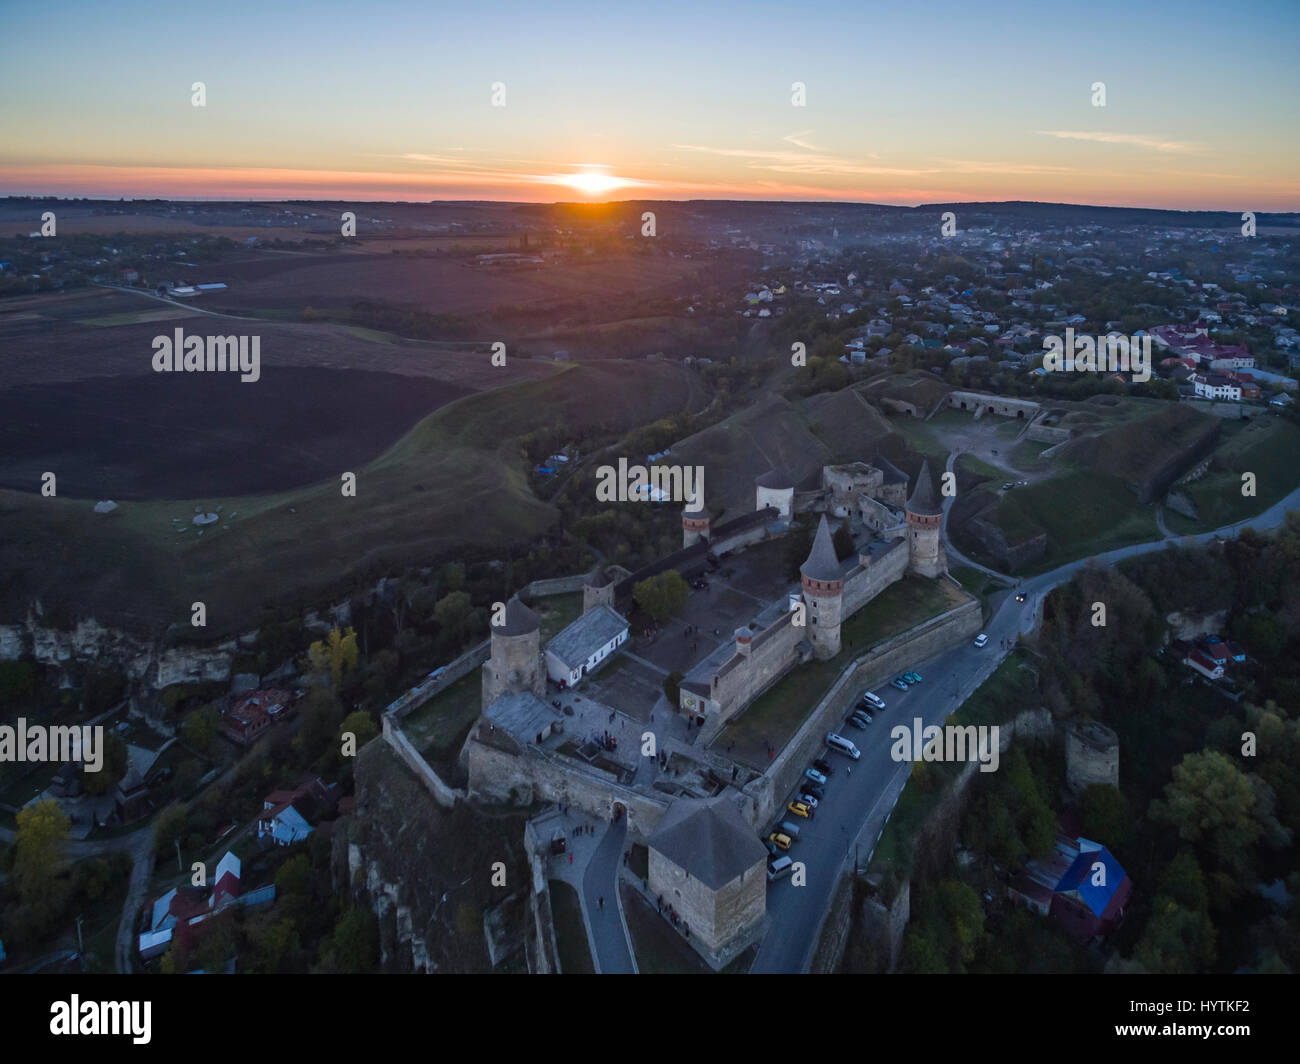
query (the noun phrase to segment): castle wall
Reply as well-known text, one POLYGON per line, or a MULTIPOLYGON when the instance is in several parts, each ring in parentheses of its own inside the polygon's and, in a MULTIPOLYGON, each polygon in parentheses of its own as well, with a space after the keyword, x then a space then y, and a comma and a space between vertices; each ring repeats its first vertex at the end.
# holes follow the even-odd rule
POLYGON ((909 559, 906 543, 900 539, 883 552, 869 556, 869 563, 846 579, 842 599, 842 614, 846 620, 882 591, 905 575, 909 559))
POLYGON ((656 827, 666 811, 669 797, 659 800, 620 784, 613 775, 575 760, 527 746, 515 754, 480 741, 472 734, 464 747, 469 777, 467 791, 470 798, 488 802, 522 802, 526 804, 539 800, 562 803, 583 811, 603 822, 610 821, 616 801, 625 807, 629 829, 644 838, 656 827))
POLYGON ((1067 782, 1072 791, 1078 792, 1092 784, 1106 784, 1119 787, 1119 744, 1114 732, 1102 725, 1090 722, 1082 725, 1072 724, 1066 728, 1065 747, 1067 766, 1067 782))
POLYGON ((863 495, 857 501, 859 514, 863 524, 879 535, 891 534, 898 537, 905 535, 905 519, 875 499, 863 495))
POLYGON ((776 489, 759 486, 756 489, 756 510, 760 510, 767 506, 773 506, 779 510, 782 518, 788 520, 792 517, 794 502, 794 488, 776 489))
POLYGON ((734 552, 767 539, 766 524, 757 524, 752 527, 715 540, 710 540, 710 547, 713 553, 720 557, 725 554, 734 552))
POLYGON ((793 625, 794 613, 786 613, 762 633, 756 633, 749 655, 740 659, 738 664, 720 677, 711 697, 718 705, 722 720, 728 719, 779 678, 799 659, 797 645, 808 635, 809 629, 793 625))
POLYGON ((1031 420, 1037 415, 1042 405, 1034 401, 966 391, 954 391, 949 394, 948 405, 952 408, 972 411, 978 414, 992 413, 1007 417, 1031 420))
POLYGON ((427 763, 405 736, 394 714, 384 713, 382 720, 383 736, 384 740, 430 792, 436 801, 445 808, 453 808, 458 797, 464 797, 464 794, 448 786, 427 763))
POLYGON ((970 638, 980 631, 983 621, 980 603, 973 599, 874 647, 845 669, 840 678, 813 710, 801 728, 781 752, 763 776, 746 785, 743 792, 755 801, 755 824, 767 823, 783 807, 786 797, 800 781, 807 764, 825 750, 825 734, 836 729, 859 694, 905 668, 909 668, 970 638))

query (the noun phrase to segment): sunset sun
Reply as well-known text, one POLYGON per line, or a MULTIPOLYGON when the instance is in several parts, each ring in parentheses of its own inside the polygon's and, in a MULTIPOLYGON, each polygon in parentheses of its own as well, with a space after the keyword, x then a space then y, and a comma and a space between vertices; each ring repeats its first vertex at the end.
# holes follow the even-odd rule
POLYGON ((623 186, 629 182, 612 174, 600 172, 588 171, 560 176, 557 181, 567 186, 589 195, 597 195, 623 186))

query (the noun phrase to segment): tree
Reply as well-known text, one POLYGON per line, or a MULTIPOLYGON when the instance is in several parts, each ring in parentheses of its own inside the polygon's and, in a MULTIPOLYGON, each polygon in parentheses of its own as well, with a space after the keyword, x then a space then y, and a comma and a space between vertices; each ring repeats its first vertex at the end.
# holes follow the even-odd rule
POLYGON ((471 596, 464 591, 453 591, 441 598, 434 607, 433 615, 445 644, 449 646, 458 646, 463 642, 473 607, 471 596))
POLYGON ((340 739, 343 733, 350 732, 355 735, 357 750, 376 735, 378 731, 369 713, 363 710, 359 710, 350 714, 344 719, 340 728, 340 739))
POLYGON ((662 686, 663 691, 670 705, 675 708, 679 705, 680 683, 685 678, 682 672, 675 670, 664 678, 662 686))
POLYGON ((657 623, 661 623, 680 612, 685 606, 689 593, 689 586, 678 571, 671 569, 636 584, 633 589, 633 597, 638 606, 657 623))
POLYGON ((214 706, 208 705, 190 715, 181 726, 181 737, 192 749, 205 753, 210 747, 217 734, 221 715, 214 706))
POLYGON ((321 673, 329 671, 334 687, 339 686, 345 673, 355 668, 358 658, 358 652, 355 631, 350 627, 341 632, 337 627, 330 630, 327 640, 314 642, 309 646, 308 657, 309 665, 313 672, 321 673))
POLYGON ((1166 785, 1163 798, 1152 800, 1151 813, 1153 820, 1174 826, 1180 837, 1194 846, 1210 883, 1210 895, 1217 907, 1223 907, 1253 881, 1256 844, 1264 838, 1274 845, 1283 844, 1290 837, 1273 816, 1274 794, 1265 780, 1241 770, 1232 759, 1214 750, 1187 755, 1173 770, 1173 779, 1166 785))
POLYGON ((377 965, 379 957, 378 922, 373 912, 367 909, 351 908, 340 917, 332 933, 322 945, 319 970, 326 973, 367 973, 373 971, 377 965))
POLYGON ((16 815, 17 829, 14 842, 13 877, 21 898, 28 900, 41 895, 48 887, 58 871, 61 845, 66 838, 70 825, 68 817, 54 800, 48 799, 21 809, 16 815))
POLYGON ((182 805, 174 803, 164 808, 159 814, 154 825, 155 852, 161 855, 179 839, 185 830, 187 822, 187 809, 182 805))
POLYGON ((129 755, 125 743, 116 735, 107 731, 104 735, 101 765, 99 771, 93 772, 87 771, 83 773, 82 782, 83 788, 88 795, 96 796, 108 793, 125 776, 129 766, 129 755))
POLYGON ((1132 819, 1123 795, 1115 786, 1108 784, 1093 784, 1083 790, 1079 798, 1079 807, 1084 835, 1090 839, 1101 840, 1113 850, 1127 846, 1132 836, 1132 819))

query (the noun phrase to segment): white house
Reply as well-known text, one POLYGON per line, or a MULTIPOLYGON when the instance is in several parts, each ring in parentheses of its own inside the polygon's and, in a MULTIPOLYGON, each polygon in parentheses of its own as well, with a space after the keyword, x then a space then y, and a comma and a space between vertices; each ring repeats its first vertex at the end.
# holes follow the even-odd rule
POLYGON ((627 640, 629 632, 629 622, 610 607, 602 604, 589 610, 554 637, 547 646, 545 655, 548 675, 553 682, 573 687, 589 672, 593 670, 627 640))

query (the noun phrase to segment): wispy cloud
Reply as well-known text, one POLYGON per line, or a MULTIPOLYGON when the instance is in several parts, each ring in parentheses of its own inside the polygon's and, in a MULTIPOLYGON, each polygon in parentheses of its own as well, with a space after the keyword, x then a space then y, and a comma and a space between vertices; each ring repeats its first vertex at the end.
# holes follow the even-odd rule
POLYGON ((748 159, 750 168, 802 175, 842 175, 915 176, 942 172, 936 168, 900 168, 875 166, 822 153, 816 153, 737 148, 726 148, 687 144, 673 144, 674 149, 731 158, 748 159))
POLYGON ((785 141, 808 151, 819 152, 824 150, 807 142, 804 138, 813 133, 813 130, 805 130, 792 133, 782 138, 785 141))
POLYGON ((1188 153, 1200 150, 1201 146, 1194 142, 1175 141, 1151 135, 1097 131, 1057 131, 1034 131, 1039 135, 1049 136, 1060 139, 1077 140, 1101 143, 1125 145, 1163 153, 1188 153))

